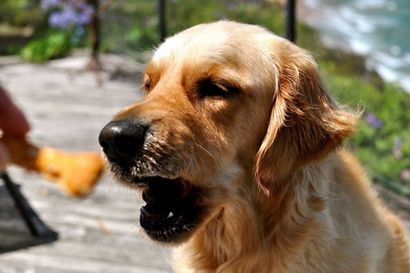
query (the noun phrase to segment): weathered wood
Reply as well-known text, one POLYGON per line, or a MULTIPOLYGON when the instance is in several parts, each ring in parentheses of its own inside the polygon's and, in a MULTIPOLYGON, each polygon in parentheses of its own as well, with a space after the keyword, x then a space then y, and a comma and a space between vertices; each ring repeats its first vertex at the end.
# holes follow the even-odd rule
MULTIPOLYGON (((6 253, 0 255, 0 272, 83 273, 100 273, 167 272, 171 272, 169 249, 158 246, 145 237, 138 227, 138 218, 140 202, 135 192, 125 189, 114 182, 108 175, 104 177, 92 195, 85 199, 76 199, 65 196, 54 184, 44 181, 38 174, 30 173, 11 166, 9 172, 14 181, 22 184, 22 191, 44 222, 59 233, 59 239, 53 243, 39 245, 6 253)), ((32 130, 29 136, 36 144, 52 146, 71 151, 82 150, 99 150, 97 138, 100 130, 118 110, 138 99, 138 78, 141 66, 121 60, 116 57, 108 58, 103 56, 102 61, 111 70, 97 76, 83 70, 88 59, 84 56, 52 62, 46 65, 17 64, 0 67, 0 81, 8 89, 18 105, 24 110, 32 126, 32 130), (127 71, 121 75, 133 75, 129 72, 134 70, 134 77, 119 81, 110 79, 111 72, 117 72, 127 66, 127 71)), ((0 185, 0 244, 10 244, 23 245, 32 239, 17 213, 11 209, 12 203, 6 196, 0 185), (5 222, 5 217, 14 220, 5 222)))

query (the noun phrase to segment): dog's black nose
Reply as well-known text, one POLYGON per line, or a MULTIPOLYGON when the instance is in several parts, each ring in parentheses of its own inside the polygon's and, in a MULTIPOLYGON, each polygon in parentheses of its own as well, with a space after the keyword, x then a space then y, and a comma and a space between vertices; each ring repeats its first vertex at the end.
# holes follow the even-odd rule
POLYGON ((99 137, 99 142, 104 152, 109 160, 117 163, 124 162, 133 159, 141 148, 144 142, 147 129, 147 126, 140 123, 136 121, 129 119, 125 119, 123 120, 113 121, 107 124, 101 131, 99 137))

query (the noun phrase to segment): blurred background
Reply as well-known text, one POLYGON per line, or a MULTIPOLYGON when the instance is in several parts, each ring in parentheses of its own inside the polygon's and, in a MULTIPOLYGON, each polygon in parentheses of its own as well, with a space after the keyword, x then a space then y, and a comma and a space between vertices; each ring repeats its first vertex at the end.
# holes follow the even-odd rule
MULTIPOLYGON (((410 99, 408 94, 410 87, 410 1, 402 0, 309 0, 299 2, 297 9, 297 44, 310 50, 316 56, 329 88, 342 102, 354 106, 365 106, 365 113, 357 135, 352 140, 350 144, 367 167, 370 174, 377 182, 382 183, 398 192, 410 196, 410 99)), ((0 7, 0 55, 16 54, 28 62, 39 63, 69 55, 79 49, 87 50, 99 42, 98 52, 126 55, 129 60, 144 61, 148 51, 158 44, 161 39, 159 28, 159 2, 165 2, 166 35, 171 35, 195 24, 222 19, 228 19, 265 26, 280 35, 284 35, 284 6, 287 1, 261 0, 190 1, 186 0, 152 1, 123 0, 2 0, 0 7), (98 20, 93 23, 93 13, 97 10, 98 20)))
MULTIPOLYGON (((410 196, 410 0, 299 0, 296 6, 296 44, 311 51, 317 60, 324 80, 329 90, 342 103, 354 109, 363 109, 364 112, 356 133, 347 143, 364 165, 368 173, 378 185, 406 199, 410 196)), ((196 24, 225 19, 261 25, 284 37, 287 0, 215 0, 201 1, 179 0, 148 1, 138 0, 0 0, 0 57, 0 66, 9 66, 10 55, 13 60, 12 65, 33 63, 30 69, 39 69, 62 60, 80 56, 84 58, 81 69, 98 74, 110 70, 110 77, 96 77, 99 88, 105 84, 105 89, 110 89, 110 80, 132 82, 129 93, 118 105, 118 109, 138 97, 139 76, 142 65, 149 57, 152 49, 160 43, 163 38, 196 24), (117 63, 118 69, 111 69, 114 56, 126 61, 117 63), (124 71, 124 63, 137 69, 124 71)), ((0 79, 7 82, 7 71, 0 74, 0 79)), ((119 94, 107 91, 104 95, 114 98, 119 94)), ((24 109, 24 100, 30 100, 22 95, 21 104, 24 109)), ((106 118, 115 113, 115 108, 106 118)))

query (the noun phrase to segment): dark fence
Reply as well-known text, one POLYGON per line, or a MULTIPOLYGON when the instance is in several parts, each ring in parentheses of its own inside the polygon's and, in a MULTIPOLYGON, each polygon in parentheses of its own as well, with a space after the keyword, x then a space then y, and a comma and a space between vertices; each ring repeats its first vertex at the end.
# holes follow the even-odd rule
POLYGON ((286 30, 286 38, 292 42, 296 42, 296 0, 289 0, 287 1, 286 10, 286 20, 285 24, 286 30))

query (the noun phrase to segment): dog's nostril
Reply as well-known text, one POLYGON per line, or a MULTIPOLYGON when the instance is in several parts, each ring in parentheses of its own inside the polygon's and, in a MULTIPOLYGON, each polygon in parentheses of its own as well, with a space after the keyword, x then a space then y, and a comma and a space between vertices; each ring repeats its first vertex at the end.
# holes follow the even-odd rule
POLYGON ((100 145, 103 149, 104 150, 108 149, 109 147, 109 142, 104 139, 101 138, 101 134, 100 133, 99 141, 100 145))
POLYGON ((122 120, 109 122, 101 131, 99 137, 99 142, 105 153, 110 161, 119 162, 124 162, 131 159, 135 157, 142 146, 144 142, 147 126, 135 121, 128 119, 122 120))

